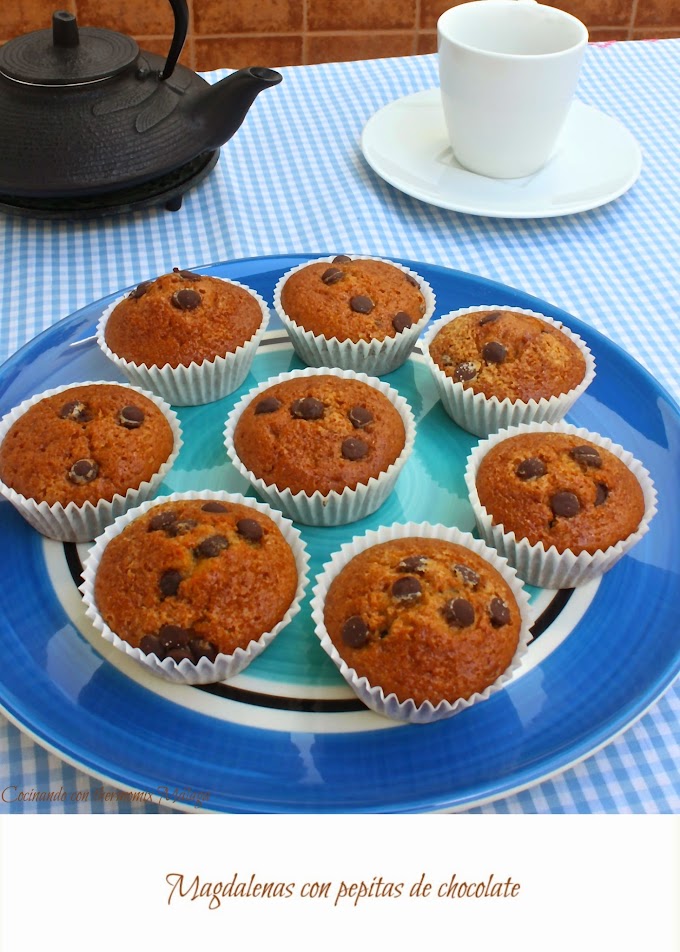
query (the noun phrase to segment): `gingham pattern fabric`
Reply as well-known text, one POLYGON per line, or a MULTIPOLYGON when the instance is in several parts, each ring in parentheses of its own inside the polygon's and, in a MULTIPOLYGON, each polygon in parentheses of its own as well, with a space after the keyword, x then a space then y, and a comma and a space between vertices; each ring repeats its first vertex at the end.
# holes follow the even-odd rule
MULTIPOLYGON (((202 184, 187 195, 179 213, 149 212, 92 222, 52 223, 0 217, 3 287, 0 326, 0 361, 45 328, 89 302, 179 265, 189 268, 227 259, 282 253, 344 251, 421 260, 483 275, 553 302, 599 329, 637 358, 677 400, 680 396, 680 282, 678 264, 680 257, 680 40, 594 45, 588 49, 578 91, 579 99, 620 119, 636 136, 644 152, 643 175, 628 194, 601 209, 565 218, 524 221, 486 219, 444 211, 407 197, 380 180, 364 162, 358 143, 364 124, 377 109, 401 96, 438 85, 436 56, 285 68, 283 85, 258 97, 239 133, 224 147, 217 167, 202 184)), ((680 810, 680 689, 676 683, 646 715, 598 753, 540 785, 471 811, 489 813, 668 813, 680 810)), ((87 803, 24 804, 25 812, 162 812, 166 809, 102 798, 108 788, 45 751, 0 717, 0 788, 90 791, 87 803)), ((213 83, 227 73, 218 70, 205 77, 213 83)), ((20 805, 0 803, 0 810, 13 811, 20 805)))

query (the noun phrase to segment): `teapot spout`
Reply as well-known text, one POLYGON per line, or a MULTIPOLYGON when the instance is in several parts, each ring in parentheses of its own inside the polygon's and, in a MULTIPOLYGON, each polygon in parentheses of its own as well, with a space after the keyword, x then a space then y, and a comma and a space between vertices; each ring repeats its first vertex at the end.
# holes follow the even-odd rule
POLYGON ((201 127, 207 148, 216 149, 228 141, 238 130, 255 98, 260 92, 281 82, 282 78, 280 73, 264 67, 252 67, 236 71, 210 88, 199 102, 194 105, 194 119, 201 127))

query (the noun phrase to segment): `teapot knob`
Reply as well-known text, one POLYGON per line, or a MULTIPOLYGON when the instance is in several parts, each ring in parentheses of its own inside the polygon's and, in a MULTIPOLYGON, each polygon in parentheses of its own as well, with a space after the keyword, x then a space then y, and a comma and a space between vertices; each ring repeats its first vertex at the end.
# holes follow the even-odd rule
POLYGON ((79 35, 76 17, 68 11, 55 11, 52 17, 52 37, 54 46, 63 47, 74 47, 79 45, 79 35))

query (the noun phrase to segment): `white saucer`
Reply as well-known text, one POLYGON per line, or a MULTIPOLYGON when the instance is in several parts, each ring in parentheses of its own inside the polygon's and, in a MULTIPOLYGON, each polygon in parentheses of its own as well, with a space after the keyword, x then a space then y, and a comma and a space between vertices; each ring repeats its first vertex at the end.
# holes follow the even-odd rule
POLYGON ((437 88, 412 94, 386 105, 370 118, 362 132, 361 149, 371 168, 387 182, 408 195, 442 208, 474 215, 503 218, 538 218, 562 216, 595 208, 616 199, 631 187, 639 175, 642 161, 641 150, 631 133, 617 120, 578 101, 574 102, 553 156, 539 172, 522 179, 493 179, 470 172, 458 164, 449 145, 439 93, 437 88))

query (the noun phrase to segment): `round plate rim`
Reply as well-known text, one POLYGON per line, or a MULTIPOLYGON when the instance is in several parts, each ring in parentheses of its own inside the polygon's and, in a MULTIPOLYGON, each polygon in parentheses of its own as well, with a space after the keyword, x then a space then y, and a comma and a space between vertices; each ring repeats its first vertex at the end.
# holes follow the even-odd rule
MULTIPOLYGON (((555 751, 545 752, 541 759, 542 767, 538 771, 535 764, 513 775, 514 782, 510 784, 499 779, 485 782, 483 790, 461 795, 415 796, 407 800, 361 809, 364 813, 390 812, 457 811, 488 803, 532 787, 566 770, 602 749, 638 720, 671 686, 680 672, 680 648, 672 664, 666 667, 642 695, 637 695, 616 717, 612 717, 569 749, 569 755, 560 757, 555 751)), ((118 777, 111 764, 105 770, 101 770, 101 759, 90 755, 89 761, 75 752, 69 753, 65 745, 43 736, 23 721, 20 716, 4 698, 0 698, 0 706, 10 721, 44 747, 74 766, 95 777, 127 790, 143 789, 143 785, 137 787, 131 778, 118 777)), ((118 291, 88 304, 43 331, 25 344, 0 366, 0 386, 17 363, 24 363, 36 346, 41 351, 44 341, 87 320, 91 323, 90 313, 122 293, 118 291)), ((674 399, 643 366, 624 350, 594 328, 573 316, 549 304, 551 313, 559 313, 573 330, 585 329, 591 340, 612 351, 663 398, 676 417, 680 418, 680 407, 674 399)), ((325 251, 282 255, 256 256, 204 265, 194 269, 209 272, 222 269, 239 270, 253 263, 272 263, 272 269, 290 267, 289 263, 325 256, 325 251)), ((436 272, 444 277, 477 280, 499 292, 512 291, 545 306, 547 302, 495 281, 443 266, 406 259, 393 258, 407 266, 436 272)), ((309 812, 290 804, 259 804, 259 811, 251 802, 232 795, 227 806, 220 807, 216 812, 309 812)), ((341 810, 320 807, 314 812, 348 812, 346 807, 341 810)))

